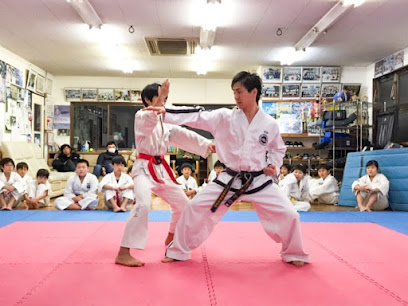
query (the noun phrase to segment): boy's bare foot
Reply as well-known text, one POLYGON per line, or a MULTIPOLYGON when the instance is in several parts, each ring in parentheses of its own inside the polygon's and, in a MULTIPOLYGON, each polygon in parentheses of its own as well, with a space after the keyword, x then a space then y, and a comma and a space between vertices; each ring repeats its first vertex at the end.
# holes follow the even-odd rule
POLYGON ((121 211, 121 208, 117 207, 119 206, 114 206, 113 209, 114 212, 118 212, 121 211))
POLYGON ((132 267, 140 267, 146 265, 138 259, 137 259, 133 257, 129 254, 118 254, 115 260, 115 264, 117 264, 132 267))
POLYGON ((124 212, 126 212, 127 211, 126 206, 123 207, 121 206, 120 210, 124 212))
POLYGON ((178 261, 178 260, 172 258, 166 257, 165 257, 160 261, 163 263, 168 263, 178 261))
POLYGON ((171 233, 169 232, 167 237, 165 241, 165 244, 166 246, 170 244, 171 240, 172 242, 174 238, 174 233, 171 233))
POLYGON ((302 261, 291 261, 290 263, 298 267, 300 267, 304 265, 306 263, 302 261))

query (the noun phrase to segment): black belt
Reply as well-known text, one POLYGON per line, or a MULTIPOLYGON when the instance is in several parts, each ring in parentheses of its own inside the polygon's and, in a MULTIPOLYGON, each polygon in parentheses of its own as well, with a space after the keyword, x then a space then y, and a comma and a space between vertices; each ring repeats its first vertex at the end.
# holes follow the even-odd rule
POLYGON ((226 168, 226 173, 232 176, 232 177, 226 185, 217 179, 213 181, 213 182, 218 184, 225 188, 223 190, 211 208, 211 212, 215 212, 218 208, 228 192, 233 191, 234 192, 233 196, 226 201, 225 204, 228 207, 234 203, 242 194, 249 194, 257 192, 263 189, 272 183, 272 180, 266 182, 262 185, 258 187, 247 192, 246 191, 254 180, 254 178, 263 174, 263 170, 254 172, 242 171, 238 172, 233 170, 229 168, 226 168), (242 186, 239 190, 231 187, 236 178, 240 178, 242 182, 242 186))

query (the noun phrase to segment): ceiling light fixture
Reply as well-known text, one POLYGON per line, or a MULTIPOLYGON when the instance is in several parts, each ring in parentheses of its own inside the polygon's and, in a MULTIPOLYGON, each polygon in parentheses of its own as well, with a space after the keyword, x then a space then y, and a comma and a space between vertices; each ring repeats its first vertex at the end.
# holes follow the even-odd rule
POLYGON ((341 0, 335 4, 315 25, 296 43, 295 48, 297 50, 303 50, 309 47, 318 37, 322 33, 323 33, 343 15, 351 6, 353 3, 354 7, 362 4, 366 0, 341 0))
POLYGON ((210 48, 213 46, 215 38, 215 31, 209 30, 205 30, 202 28, 201 27, 200 34, 200 38, 199 43, 201 48, 205 49, 206 48, 210 48))
POLYGON ((92 6, 89 2, 88 0, 67 0, 67 2, 71 5, 86 24, 88 24, 90 29, 94 28, 98 28, 100 29, 102 25, 102 21, 101 20, 92 6))

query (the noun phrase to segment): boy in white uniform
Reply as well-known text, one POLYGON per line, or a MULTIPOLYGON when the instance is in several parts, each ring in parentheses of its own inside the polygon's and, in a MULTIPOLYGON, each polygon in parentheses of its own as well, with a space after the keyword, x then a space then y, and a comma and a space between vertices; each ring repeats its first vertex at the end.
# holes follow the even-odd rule
POLYGON ((382 210, 386 209, 389 205, 388 200, 389 182, 385 175, 379 173, 379 169, 378 162, 374 160, 369 160, 366 165, 366 173, 368 174, 353 182, 352 186, 352 190, 356 196, 358 207, 361 212, 366 211, 370 212, 373 210, 382 210))
POLYGON ((311 199, 313 201, 317 200, 318 203, 331 204, 338 204, 339 189, 337 180, 330 173, 329 166, 324 164, 320 164, 318 168, 318 174, 320 178, 316 180, 312 178, 309 182, 309 187, 311 199))
POLYGON ((20 176, 20 175, 14 172, 15 165, 14 161, 10 158, 3 158, 0 163, 2 173, 0 175, 0 210, 11 210, 16 207, 17 207, 20 202, 25 189, 25 185, 20 176))
MULTIPOLYGON (((169 243, 173 238, 176 225, 185 206, 187 206, 189 200, 176 180, 173 172, 165 160, 164 155, 167 151, 168 145, 172 144, 186 151, 201 155, 205 159, 215 146, 207 139, 189 130, 173 125, 163 123, 162 116, 152 111, 138 111, 135 116, 135 142, 139 152, 137 159, 132 167, 132 173, 135 189, 136 204, 131 211, 127 222, 118 254, 115 260, 117 264, 135 267, 139 267, 145 265, 140 260, 131 256, 129 248, 144 249, 147 240, 148 222, 148 215, 150 208, 152 191, 171 206, 172 212, 169 231, 165 244, 169 243)), ((167 79, 162 85, 152 84, 145 87, 141 94, 144 105, 163 106, 169 91, 169 83, 167 79)))
POLYGON ((177 178, 177 182, 181 185, 186 195, 189 199, 192 199, 196 194, 198 190, 198 186, 196 181, 191 175, 192 171, 192 167, 190 163, 185 163, 181 165, 181 171, 182 175, 177 178))
POLYGON ((222 172, 217 179, 207 185, 186 207, 177 226, 174 240, 169 245, 163 262, 170 262, 176 260, 188 260, 191 256, 191 251, 199 246, 210 234, 215 226, 233 203, 238 197, 243 201, 251 201, 258 213, 259 218, 264 229, 269 236, 276 241, 282 243, 281 257, 284 261, 300 266, 309 261, 308 255, 303 250, 299 216, 288 199, 283 195, 279 187, 273 183, 273 179, 277 179, 286 148, 279 132, 277 122, 259 108, 258 102, 261 94, 262 86, 261 79, 255 74, 243 71, 237 74, 234 78, 231 85, 237 105, 233 110, 224 108, 208 112, 198 108, 175 108, 153 107, 149 109, 165 115, 165 122, 190 126, 211 132, 215 140, 217 154, 219 158, 227 167, 226 171, 222 172), (227 201, 222 201, 227 194, 227 201))
POLYGON ((54 205, 57 209, 62 210, 83 210, 88 209, 93 210, 97 209, 99 202, 97 194, 98 184, 98 180, 95 175, 88 173, 89 169, 89 162, 84 159, 79 159, 76 166, 75 175, 71 176, 68 180, 63 196, 56 199, 54 205))
POLYGON ((51 194, 51 186, 48 181, 49 171, 45 169, 38 169, 36 176, 36 180, 30 182, 27 190, 25 195, 24 195, 26 203, 29 209, 37 209, 45 206, 48 195, 51 194))
POLYGON ((292 169, 292 173, 288 174, 283 180, 278 183, 284 193, 291 201, 296 211, 308 211, 311 207, 310 203, 309 184, 309 178, 305 175, 306 169, 305 165, 300 164, 296 164, 292 169))
POLYGON ((116 156, 112 158, 113 171, 105 176, 99 184, 99 191, 104 193, 104 198, 105 206, 114 211, 114 212, 125 211, 128 204, 132 204, 134 197, 133 190, 134 186, 132 178, 127 174, 123 173, 123 170, 126 165, 126 162, 123 156, 116 156))
POLYGON ((24 194, 24 200, 22 197, 22 207, 23 205, 25 209, 28 209, 29 208, 27 204, 23 202, 25 202, 25 198, 28 191, 28 189, 33 180, 32 179, 27 173, 28 171, 28 164, 24 162, 19 162, 16 166, 16 172, 19 174, 22 179, 22 180, 24 187, 23 196, 24 194))

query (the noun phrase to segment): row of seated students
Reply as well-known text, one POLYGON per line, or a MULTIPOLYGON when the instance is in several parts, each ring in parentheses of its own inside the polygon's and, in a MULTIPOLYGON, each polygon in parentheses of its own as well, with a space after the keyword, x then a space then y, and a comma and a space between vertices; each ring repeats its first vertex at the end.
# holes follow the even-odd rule
MULTIPOLYGON (((307 173, 307 166, 300 164, 296 164, 292 169, 290 165, 284 164, 281 168, 279 180, 278 184, 291 201, 297 211, 308 211, 311 207, 310 202, 315 201, 326 204, 338 204, 339 188, 337 180, 330 174, 330 166, 323 164, 319 165, 318 170, 319 179, 313 179, 307 173)), ((353 182, 351 188, 357 200, 357 208, 361 211, 383 210, 389 207, 388 200, 389 182, 385 175, 379 172, 379 167, 378 162, 374 160, 369 160, 366 165, 366 175, 353 182)))
MULTIPOLYGON (((121 211, 126 211, 127 205, 133 204, 134 197, 133 186, 133 179, 127 174, 123 173, 123 170, 126 165, 125 159, 120 155, 112 158, 113 172, 104 176, 100 183, 94 174, 89 173, 89 164, 87 160, 83 159, 79 159, 76 164, 75 174, 69 178, 63 195, 55 200, 54 204, 56 208, 61 210, 70 209, 97 209, 99 202, 98 191, 103 192, 104 198, 105 206, 116 212, 121 211)), ((23 162, 17 164, 17 172, 14 172, 15 164, 11 158, 3 158, 0 163, 2 172, 0 176, 0 210, 11 210, 19 205, 23 208, 37 209, 45 206, 46 199, 51 193, 51 187, 48 181, 49 173, 47 169, 39 169, 37 173, 36 180, 32 180, 27 173, 28 169, 28 165, 23 162)))

